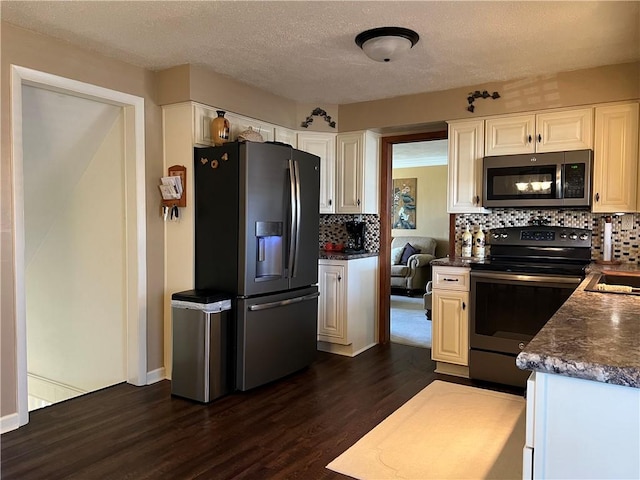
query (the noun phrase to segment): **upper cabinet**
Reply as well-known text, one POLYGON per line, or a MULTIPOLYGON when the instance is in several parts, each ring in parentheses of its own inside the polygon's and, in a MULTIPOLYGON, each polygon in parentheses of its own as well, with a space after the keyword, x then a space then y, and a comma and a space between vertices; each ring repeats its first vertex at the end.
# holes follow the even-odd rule
POLYGON ((305 132, 297 134, 297 149, 305 151, 314 154, 320 157, 320 202, 319 209, 320 213, 335 213, 336 198, 335 191, 335 174, 336 164, 335 160, 336 144, 336 134, 329 133, 305 132))
POLYGON ((488 212, 482 206, 482 164, 484 149, 484 120, 467 120, 461 121, 449 122, 448 129, 448 213, 484 213, 488 212))
POLYGON ((335 213, 352 214, 358 214, 362 213, 377 214, 379 201, 378 193, 379 187, 379 150, 378 146, 379 136, 372 131, 363 131, 341 134, 337 134, 337 145, 336 164, 337 168, 336 185, 337 202, 335 213))
POLYGON ((593 148, 593 108, 588 108, 493 118, 486 120, 485 143, 485 156, 537 153, 587 149, 593 148))
POLYGON ((275 128, 275 141, 283 143, 288 144, 295 148, 298 148, 297 143, 297 131, 283 127, 277 126, 275 128))
POLYGON ((593 200, 593 212, 611 213, 616 212, 635 212, 640 206, 637 202, 637 191, 640 180, 638 172, 638 130, 639 108, 637 103, 595 107, 594 179, 593 200))
MULTIPOLYGON (((271 124, 239 115, 227 111, 224 116, 229 120, 230 126, 230 137, 229 141, 235 141, 238 135, 250 127, 255 131, 260 133, 264 141, 273 141, 275 138, 275 126, 271 124)), ((194 144, 200 146, 213 146, 213 141, 211 137, 210 128, 211 120, 217 116, 217 110, 213 108, 198 104, 193 104, 194 114, 194 144)))

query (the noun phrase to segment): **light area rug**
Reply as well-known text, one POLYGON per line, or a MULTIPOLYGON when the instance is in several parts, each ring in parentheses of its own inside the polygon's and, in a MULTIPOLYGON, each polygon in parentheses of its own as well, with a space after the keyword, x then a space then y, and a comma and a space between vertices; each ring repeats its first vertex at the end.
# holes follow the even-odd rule
POLYGON ((426 318, 425 314, 423 297, 408 297, 397 295, 391 295, 390 326, 390 342, 426 348, 431 348, 432 342, 432 328, 431 321, 426 318))
POLYGON ((525 400, 519 396, 440 381, 434 381, 387 418, 341 455, 330 463, 327 468, 342 474, 362 480, 399 479, 427 480, 434 479, 522 479, 522 451, 525 440, 525 400))

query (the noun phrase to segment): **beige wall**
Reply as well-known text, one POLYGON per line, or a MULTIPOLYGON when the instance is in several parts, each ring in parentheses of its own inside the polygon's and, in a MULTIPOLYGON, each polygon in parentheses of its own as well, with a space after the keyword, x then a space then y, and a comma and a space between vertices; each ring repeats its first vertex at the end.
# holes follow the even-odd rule
POLYGON ((381 129, 406 125, 424 124, 455 119, 462 119, 509 113, 636 99, 640 98, 640 62, 608 66, 502 82, 496 82, 444 91, 403 96, 375 101, 343 105, 339 107, 340 131, 351 131, 367 129, 381 129), (468 105, 467 98, 469 93, 476 90, 492 92, 497 91, 502 97, 498 99, 478 99, 474 101, 475 113, 467 112, 468 105))
MULTIPOLYGON (((124 165, 124 117, 121 109, 109 107, 115 111, 115 119, 102 134, 103 141, 93 156, 74 158, 75 167, 83 173, 75 179, 70 176, 64 185, 65 194, 57 203, 55 212, 43 237, 32 235, 25 220, 25 241, 35 238, 33 257, 25 261, 28 373, 86 391, 94 391, 126 380, 126 271, 124 165)), ((43 197, 43 189, 25 189, 25 204, 52 201, 49 196, 43 197)), ((31 171, 32 157, 27 154, 27 146, 38 140, 25 138, 25 186, 31 171)), ((60 168, 62 162, 41 166, 44 171, 60 168)), ((33 131, 24 133, 33 137, 39 135, 33 131)), ((48 177, 55 178, 55 173, 49 172, 48 177)))
POLYGON ((156 84, 154 73, 70 45, 2 22, 1 31, 1 164, 1 203, 0 208, 1 230, 0 256, 1 264, 1 307, 0 336, 2 343, 0 363, 1 384, 0 403, 0 417, 17 412, 16 383, 16 360, 12 214, 11 155, 10 65, 13 64, 143 97, 145 101, 145 124, 147 219, 147 359, 149 372, 163 366, 163 224, 158 214, 158 201, 157 182, 162 173, 161 126, 161 112, 155 98, 156 84))
POLYGON ((449 216, 447 212, 447 181, 448 170, 446 165, 438 166, 393 169, 393 178, 417 178, 416 206, 416 230, 392 229, 392 237, 403 236, 428 236, 437 239, 437 256, 446 256, 448 249, 449 223, 449 216))

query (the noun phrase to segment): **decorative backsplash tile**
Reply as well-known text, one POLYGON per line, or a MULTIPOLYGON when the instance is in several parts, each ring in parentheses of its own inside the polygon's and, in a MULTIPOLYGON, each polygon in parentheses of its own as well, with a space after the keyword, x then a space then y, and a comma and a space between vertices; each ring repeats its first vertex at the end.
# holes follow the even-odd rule
POLYGON ((326 242, 341 243, 346 245, 348 238, 345 222, 350 221, 362 221, 366 223, 365 236, 365 250, 372 252, 379 252, 380 236, 380 221, 378 215, 370 214, 355 215, 337 214, 328 214, 324 215, 320 214, 319 237, 319 247, 323 248, 326 242))
MULTIPOLYGON (((605 215, 586 211, 556 210, 537 210, 495 209, 489 214, 456 214, 455 225, 456 236, 455 243, 456 255, 460 255, 462 234, 467 223, 473 233, 479 226, 486 233, 493 228, 530 225, 532 220, 539 217, 549 221, 549 225, 579 228, 584 228, 592 230, 592 249, 591 256, 593 260, 603 258, 602 250, 605 215)), ((622 216, 612 216, 612 229, 613 259, 626 263, 633 263, 640 262, 640 214, 627 214, 633 216, 633 228, 626 230, 622 230, 622 216)), ((490 244, 486 253, 490 253, 490 244)))

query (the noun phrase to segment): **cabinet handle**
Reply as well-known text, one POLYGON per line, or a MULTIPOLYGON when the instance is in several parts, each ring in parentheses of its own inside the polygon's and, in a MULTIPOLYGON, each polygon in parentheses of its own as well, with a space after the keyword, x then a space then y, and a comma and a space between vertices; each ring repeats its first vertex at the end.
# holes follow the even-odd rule
POLYGON ((457 279, 443 278, 443 281, 452 282, 457 282, 460 280, 456 278, 457 279))
POLYGON ((541 134, 538 134, 538 142, 541 143, 542 139, 541 134))
POLYGON ((330 198, 328 201, 328 205, 331 206, 332 205, 332 201, 330 198))
POLYGON ((341 281, 341 275, 338 275, 337 280, 340 281, 341 281))
POLYGON ((529 133, 528 138, 528 143, 531 143, 532 141, 532 137, 529 133))
POLYGON ((357 201, 357 206, 360 206, 361 202, 359 198, 357 201))
POLYGON ((595 197, 596 202, 598 202, 600 197, 598 192, 597 194, 596 192, 595 197))
POLYGON ((462 302, 462 310, 465 310, 466 308, 466 303, 464 302, 462 302))
POLYGON ((476 201, 476 204, 480 205, 479 204, 480 200, 479 196, 477 196, 475 197, 476 201))

